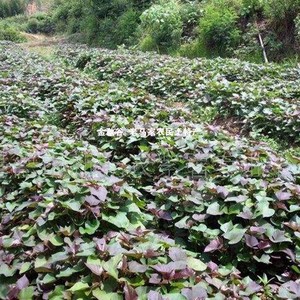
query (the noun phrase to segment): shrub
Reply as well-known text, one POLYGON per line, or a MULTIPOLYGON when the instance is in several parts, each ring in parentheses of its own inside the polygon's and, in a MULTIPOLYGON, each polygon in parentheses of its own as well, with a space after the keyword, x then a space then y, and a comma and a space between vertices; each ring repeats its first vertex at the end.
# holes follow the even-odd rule
POLYGON ((235 57, 244 60, 255 63, 263 63, 263 56, 261 47, 258 40, 258 31, 257 27, 249 23, 244 33, 242 38, 242 42, 234 51, 235 57))
POLYGON ((0 0, 0 18, 4 18, 20 14, 25 12, 25 2, 21 0, 0 0))
POLYGON ((299 13, 295 20, 296 33, 296 37, 299 44, 300 41, 300 15, 299 13))
POLYGON ((250 17, 262 16, 264 9, 264 0, 243 0, 242 7, 242 15, 250 17))
POLYGON ((179 50, 180 57, 181 56, 190 58, 203 57, 208 56, 205 46, 201 40, 197 39, 198 40, 190 41, 192 42, 182 44, 179 50))
POLYGON ((104 18, 106 19, 96 20, 96 24, 98 24, 99 25, 95 27, 91 27, 91 32, 89 36, 89 41, 88 39, 89 44, 97 44, 103 47, 109 48, 112 49, 116 48, 116 45, 112 38, 114 31, 115 24, 115 20, 111 18, 104 18))
POLYGON ((46 14, 39 13, 32 16, 30 17, 25 27, 25 31, 31 33, 40 33, 49 34, 54 32, 55 30, 55 25, 53 21, 51 16, 46 14))
POLYGON ((134 35, 136 31, 139 24, 139 20, 140 14, 139 12, 133 9, 129 9, 120 16, 117 21, 117 26, 116 24, 114 35, 113 37, 117 45, 125 44, 126 45, 132 45, 134 42, 134 35))
POLYGON ((156 41, 154 40, 152 36, 148 35, 141 40, 141 41, 139 45, 140 50, 145 51, 153 51, 158 50, 157 47, 156 41))
POLYGON ((85 14, 83 2, 78 0, 71 1, 60 3, 58 2, 54 10, 52 20, 55 25, 57 32, 67 32, 70 34, 75 33, 80 31, 82 22, 86 15, 85 14))
POLYGON ((201 4, 197 2, 191 1, 193 2, 188 1, 190 2, 185 3, 181 6, 180 13, 183 24, 183 37, 186 41, 187 37, 189 39, 195 36, 195 29, 197 26, 200 18, 203 14, 203 9, 201 4))
POLYGON ((167 2, 163 1, 153 5, 141 15, 141 30, 144 35, 151 37, 156 44, 159 49, 164 51, 173 48, 177 48, 179 45, 182 32, 183 24, 180 15, 180 5, 176 0, 172 0, 167 2))
POLYGON ((20 33, 17 29, 11 26, 1 24, 0 27, 0 40, 3 40, 15 42, 22 42, 26 40, 20 33))
POLYGON ((300 12, 300 0, 288 0, 282 1, 274 0, 270 0, 265 2, 265 14, 269 19, 270 27, 272 31, 276 34, 276 38, 282 43, 282 47, 277 55, 277 56, 281 56, 286 55, 287 48, 289 53, 295 51, 295 20, 297 16, 300 12))
POLYGON ((216 1, 205 6, 205 11, 204 16, 200 20, 199 29, 200 37, 203 41, 207 49, 213 53, 211 54, 216 54, 222 56, 230 54, 232 48, 237 46, 240 40, 241 36, 241 32, 237 24, 239 17, 236 11, 231 6, 219 5, 219 3, 224 4, 224 1, 223 3, 216 1))
POLYGON ((281 21, 286 19, 290 16, 294 16, 293 19, 295 18, 300 11, 300 0, 287 0, 283 1, 273 0, 267 0, 269 1, 265 1, 264 10, 265 8, 265 15, 275 22, 281 22, 281 21))

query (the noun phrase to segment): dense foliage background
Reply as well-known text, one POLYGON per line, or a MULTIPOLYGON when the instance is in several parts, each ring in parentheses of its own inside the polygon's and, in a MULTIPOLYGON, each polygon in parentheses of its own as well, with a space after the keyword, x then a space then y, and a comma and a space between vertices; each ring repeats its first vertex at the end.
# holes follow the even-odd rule
MULTIPOLYGON (((114 49, 121 45, 137 48, 145 51, 154 50, 159 52, 190 57, 213 57, 218 56, 239 58, 254 62, 263 62, 262 50, 258 36, 261 35, 266 51, 269 60, 277 61, 286 60, 294 61, 298 59, 299 47, 299 26, 300 0, 282 0, 197 0, 193 1, 181 0, 168 1, 164 0, 146 0, 142 1, 130 0, 93 0, 89 1, 77 0, 64 1, 58 0, 37 1, 38 6, 48 5, 47 13, 33 15, 24 20, 22 29, 31 33, 55 33, 73 34, 72 39, 99 46, 114 49)), ((0 17, 5 17, 22 13, 30 1, 15 0, 11 1, 0 0, 0 17)))

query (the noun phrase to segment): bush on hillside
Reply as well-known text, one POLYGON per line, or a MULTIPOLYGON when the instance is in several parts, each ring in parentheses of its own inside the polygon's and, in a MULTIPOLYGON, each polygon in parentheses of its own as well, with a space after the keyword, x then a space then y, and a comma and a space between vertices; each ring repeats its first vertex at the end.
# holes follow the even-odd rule
POLYGON ((25 12, 25 2, 21 0, 0 0, 0 18, 4 18, 9 17, 16 15, 21 14, 25 12))
POLYGON ((179 47, 181 35, 182 35, 183 23, 180 16, 180 4, 175 0, 170 1, 162 1, 157 4, 153 5, 141 15, 141 31, 143 35, 151 37, 157 46, 160 50, 165 51, 168 49, 173 49, 179 47))
POLYGON ((300 41, 300 13, 299 13, 295 20, 296 32, 296 37, 299 44, 300 41))
POLYGON ((236 47, 239 43, 241 38, 241 32, 239 28, 237 23, 239 18, 238 14, 235 9, 230 6, 219 6, 220 1, 215 1, 205 6, 205 11, 204 16, 200 19, 199 28, 200 39, 203 41, 207 49, 207 50, 211 51, 211 55, 216 55, 225 56, 230 54, 232 48, 236 47))
POLYGON ((50 34, 55 32, 55 24, 51 16, 47 14, 39 13, 32 16, 30 17, 25 27, 25 31, 31 33, 35 34, 38 33, 50 34))
POLYGON ((82 1, 78 0, 64 2, 60 3, 60 2, 57 3, 53 13, 52 22, 55 24, 57 32, 66 32, 70 34, 76 33, 80 31, 83 20, 86 16, 84 9, 84 5, 82 1))
POLYGON ((203 14, 203 5, 202 5, 196 1, 187 1, 189 2, 185 3, 181 6, 180 13, 183 24, 183 32, 182 36, 185 41, 189 39, 194 38, 196 34, 196 29, 200 18, 203 14))
POLYGON ((115 27, 114 38, 116 46, 117 45, 125 44, 126 45, 131 45, 134 43, 135 39, 134 35, 135 35, 139 22, 140 12, 134 9, 130 9, 125 12, 118 18, 117 23, 115 27))
POLYGON ((279 59, 286 55, 290 55, 290 53, 295 51, 295 37, 296 33, 295 28, 295 20, 297 16, 300 12, 300 0, 288 0, 282 1, 270 0, 265 2, 265 14, 269 21, 271 26, 270 27, 276 36, 276 38, 282 45, 277 54, 279 59))
POLYGON ((26 40, 20 33, 17 29, 11 26, 3 24, 0 24, 0 40, 10 41, 15 42, 22 42, 26 40))
POLYGON ((243 16, 251 18, 261 17, 263 13, 264 9, 264 0, 243 0, 242 5, 242 12, 241 12, 243 16))

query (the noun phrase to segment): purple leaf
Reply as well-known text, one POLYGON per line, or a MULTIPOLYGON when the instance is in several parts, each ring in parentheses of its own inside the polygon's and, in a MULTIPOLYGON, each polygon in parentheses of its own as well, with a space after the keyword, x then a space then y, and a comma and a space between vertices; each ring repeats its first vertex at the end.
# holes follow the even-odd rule
POLYGON ((96 247, 98 251, 103 252, 107 251, 107 244, 105 239, 104 238, 100 239, 94 238, 94 242, 96 243, 96 247))
POLYGON ((205 214, 193 214, 192 218, 196 221, 200 221, 198 222, 204 221, 207 217, 207 215, 205 214))
POLYGON ((282 190, 275 193, 275 194, 278 200, 281 201, 289 200, 291 198, 292 194, 288 192, 283 192, 282 190))
POLYGON ((256 226, 251 226, 250 229, 251 232, 254 233, 258 233, 262 234, 265 233, 266 229, 265 231, 265 228, 256 226))
POLYGON ((255 248, 259 243, 259 242, 256 237, 246 234, 244 235, 247 246, 251 248, 255 248))
POLYGON ((104 202, 106 200, 107 194, 108 193, 106 188, 104 187, 100 187, 96 189, 94 188, 90 188, 91 194, 95 196, 102 202, 104 202))
POLYGON ((282 250, 282 252, 286 253, 291 259, 294 263, 296 259, 296 256, 294 252, 290 249, 284 249, 286 250, 282 250))
POLYGON ((291 291, 298 297, 300 297, 300 284, 295 282, 296 281, 290 281, 289 283, 290 291, 291 291))
POLYGON ((183 249, 173 247, 169 249, 169 254, 170 258, 174 261, 185 261, 187 260, 187 256, 185 252, 185 251, 181 250, 183 249))
POLYGON ((257 292, 261 291, 262 287, 260 285, 253 281, 251 281, 246 288, 246 291, 245 292, 249 295, 251 295, 257 293, 257 292))
POLYGON ((16 285, 11 288, 8 293, 7 298, 7 299, 12 300, 17 299, 19 294, 21 290, 29 286, 29 281, 25 275, 19 279, 16 283, 16 285))
POLYGON ((218 265, 211 261, 207 264, 207 265, 209 269, 213 272, 217 271, 219 267, 218 266, 218 265))
POLYGON ((162 219, 167 221, 171 221, 172 219, 171 213, 170 212, 162 211, 164 210, 159 210, 156 214, 158 217, 162 219))
POLYGON ((195 286, 191 288, 193 289, 183 289, 182 291, 182 295, 186 297, 189 300, 202 300, 207 299, 208 296, 206 290, 202 287, 198 285, 195 286))
POLYGON ((136 300, 138 299, 138 295, 134 288, 133 288, 127 284, 125 284, 124 290, 125 300, 136 300))
POLYGON ((223 246, 223 244, 222 239, 218 238, 214 240, 213 240, 205 247, 204 252, 213 252, 217 250, 222 248, 223 246))
POLYGON ((101 202, 99 199, 91 195, 89 197, 88 195, 85 199, 85 203, 86 202, 91 206, 96 206, 100 204, 101 202))
POLYGON ((229 192, 226 187, 222 186, 217 186, 217 191, 220 196, 224 199, 228 196, 229 192))
POLYGON ((98 276, 102 276, 101 275, 103 272, 103 268, 100 266, 92 264, 85 263, 85 264, 91 271, 93 273, 98 276))
POLYGON ((187 266, 186 262, 182 261, 179 261, 175 262, 171 262, 167 264, 163 264, 157 265, 152 266, 152 268, 159 272, 163 274, 167 274, 172 272, 173 271, 178 270, 182 270, 186 268, 187 266))
POLYGON ((246 220, 251 220, 253 217, 253 213, 248 209, 245 210, 238 215, 240 217, 246 220))
POLYGON ((294 178, 292 174, 289 170, 290 169, 286 168, 282 170, 281 174, 281 178, 286 181, 294 182, 295 179, 294 178))
POLYGON ((135 261, 131 261, 128 263, 128 267, 130 271, 130 272, 135 273, 142 273, 147 272, 145 271, 149 268, 148 267, 139 263, 135 261))
POLYGON ((144 254, 145 258, 151 258, 160 256, 160 253, 153 250, 153 249, 149 249, 145 251, 144 254))
POLYGON ((178 279, 183 279, 190 278, 195 275, 195 271, 189 268, 185 268, 187 269, 181 270, 174 275, 173 277, 175 280, 178 279))
POLYGON ((291 240, 290 239, 285 237, 285 232, 280 230, 275 230, 271 237, 270 238, 271 241, 275 243, 287 242, 291 242, 291 240))
POLYGON ((122 247, 119 243, 115 243, 113 244, 108 246, 108 251, 111 256, 116 256, 116 255, 124 253, 126 250, 123 248, 122 247))
POLYGON ((149 283, 154 284, 156 285, 161 283, 162 279, 160 275, 155 273, 156 274, 152 274, 149 280, 149 283))
POLYGON ((243 187, 244 186, 247 184, 248 184, 249 180, 243 177, 240 179, 240 182, 243 187))
POLYGON ((123 180, 114 176, 110 176, 108 179, 109 184, 113 185, 114 184, 122 182, 123 180))
POLYGON ((148 300, 163 300, 163 298, 158 292, 154 291, 150 291, 148 294, 148 300))
POLYGON ((271 245, 269 241, 260 241, 258 245, 258 248, 261 249, 266 249, 270 247, 271 247, 271 245))
POLYGON ((25 275, 19 279, 16 283, 16 286, 20 291, 25 288, 29 286, 29 281, 25 275))

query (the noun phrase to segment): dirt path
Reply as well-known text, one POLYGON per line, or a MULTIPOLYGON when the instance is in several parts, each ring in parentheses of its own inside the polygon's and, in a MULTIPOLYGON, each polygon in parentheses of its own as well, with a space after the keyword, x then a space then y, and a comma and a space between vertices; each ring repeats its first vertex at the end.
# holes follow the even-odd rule
POLYGON ((49 36, 41 34, 40 34, 21 33, 27 40, 28 41, 20 44, 24 49, 25 49, 31 52, 34 52, 41 55, 45 57, 49 57, 53 54, 54 48, 57 45, 64 40, 64 38, 60 36, 49 36))
POLYGON ((48 46, 52 46, 57 44, 63 40, 63 38, 59 36, 49 36, 41 34, 34 34, 26 33, 22 33, 22 34, 27 40, 27 42, 21 44, 23 45, 21 46, 28 47, 48 46))

